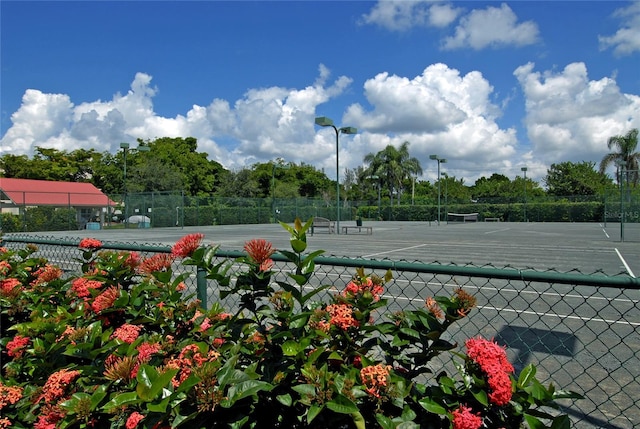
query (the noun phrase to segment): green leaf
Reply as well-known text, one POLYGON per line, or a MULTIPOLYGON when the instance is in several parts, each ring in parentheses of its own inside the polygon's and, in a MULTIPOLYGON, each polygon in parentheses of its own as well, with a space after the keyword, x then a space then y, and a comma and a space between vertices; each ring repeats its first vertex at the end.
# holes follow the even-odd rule
POLYGON ((292 390, 298 393, 302 396, 315 396, 316 394, 316 389, 314 385, 310 384, 300 384, 291 387, 292 390))
POLYGON ((396 429, 396 425, 394 421, 390 418, 382 414, 376 414, 376 420, 380 425, 382 429, 396 429))
POLYGON ((279 402, 284 405, 289 407, 292 406, 293 402, 292 398, 290 394, 284 394, 282 395, 277 395, 276 398, 278 401, 279 402))
POLYGON ((570 429, 571 427, 571 423, 569 417, 566 415, 562 415, 555 418, 554 417, 551 427, 551 429, 570 429))
POLYGON ((315 419, 319 413, 323 410, 324 407, 313 404, 309 408, 307 414, 307 423, 311 423, 313 419, 315 419))
POLYGON ((426 410, 432 413, 440 415, 447 415, 447 409, 429 397, 425 397, 419 400, 419 404, 426 410))
POLYGON ((176 369, 170 369, 160 375, 157 370, 149 365, 142 365, 139 369, 136 378, 138 382, 136 391, 142 400, 147 401, 154 401, 162 391, 164 387, 168 385, 173 377, 177 374, 178 370, 176 369))
POLYGON ((305 251, 307 247, 307 243, 305 241, 298 239, 292 238, 290 241, 291 246, 294 251, 294 252, 301 253, 305 251))
POLYGON ((294 356, 298 354, 300 350, 300 343, 297 341, 291 340, 289 340, 284 343, 281 346, 283 354, 286 356, 294 356))
POLYGON ((547 427, 537 418, 528 414, 525 414, 524 417, 525 420, 530 429, 546 429, 547 427))
POLYGON ((129 404, 139 402, 139 398, 137 392, 125 392, 116 395, 102 408, 108 411, 115 408, 123 407, 129 404))
POLYGON ((248 380, 232 385, 229 390, 228 393, 229 400, 232 404, 237 401, 247 397, 252 396, 261 391, 270 391, 273 387, 270 383, 262 381, 256 380, 248 380))
POLYGON ((92 410, 96 409, 98 405, 105 397, 107 393, 107 385, 101 384, 103 385, 99 385, 97 389, 95 390, 91 396, 91 408, 92 410))
POLYGON ((338 413, 345 414, 353 414, 359 412, 359 410, 356 404, 344 395, 339 394, 335 398, 330 401, 326 403, 326 407, 331 410, 338 413))
POLYGON ((536 372, 536 368, 533 364, 529 364, 524 368, 523 369, 520 374, 518 380, 518 388, 522 388, 526 387, 535 376, 536 372))

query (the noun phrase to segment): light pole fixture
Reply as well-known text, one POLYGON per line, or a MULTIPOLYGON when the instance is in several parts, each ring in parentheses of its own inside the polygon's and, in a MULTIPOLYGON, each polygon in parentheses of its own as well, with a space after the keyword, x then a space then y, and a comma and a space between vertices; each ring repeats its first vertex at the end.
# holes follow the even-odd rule
POLYGON ((526 174, 528 169, 525 165, 525 167, 521 167, 521 170, 524 174, 524 199, 523 214, 524 222, 527 222, 526 208, 527 204, 526 189, 527 188, 526 183, 527 178, 526 174))
POLYGON ((339 133, 348 134, 357 134, 357 129, 353 127, 336 127, 331 119, 327 117, 315 117, 315 123, 316 125, 324 127, 331 127, 334 129, 336 137, 336 200, 337 204, 336 221, 336 234, 340 234, 340 195, 339 172, 339 133))
MULTIPOLYGON (((120 143, 120 147, 123 151, 123 197, 125 221, 125 228, 128 228, 128 204, 127 197, 128 199, 127 184, 127 154, 130 148, 130 144, 125 142, 120 143)), ((137 150, 141 152, 146 152, 151 149, 147 146, 138 146, 137 150)))
POLYGON ((429 159, 437 161, 437 165, 438 187, 438 225, 440 225, 441 219, 441 189, 440 164, 442 163, 446 163, 446 159, 441 158, 437 155, 430 155, 429 159))

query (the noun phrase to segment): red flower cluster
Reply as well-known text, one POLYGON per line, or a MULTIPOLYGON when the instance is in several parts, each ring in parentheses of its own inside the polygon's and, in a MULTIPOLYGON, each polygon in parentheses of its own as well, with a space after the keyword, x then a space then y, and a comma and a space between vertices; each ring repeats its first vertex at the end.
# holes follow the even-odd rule
POLYGON ((149 258, 146 259, 141 262, 138 268, 139 272, 149 275, 153 274, 155 272, 165 271, 169 269, 174 261, 174 257, 172 255, 163 253, 158 253, 149 258))
POLYGON ((11 268, 12 268, 10 263, 4 260, 3 260, 1 261, 0 262, 0 276, 5 276, 10 272, 11 268))
POLYGON ((69 370, 65 368, 50 375, 42 390, 42 393, 36 402, 38 402, 43 399, 50 404, 64 395, 66 386, 75 380, 80 374, 80 372, 76 370, 69 370))
POLYGON ((35 286, 50 282, 62 277, 62 271, 59 267, 47 264, 46 266, 38 269, 34 274, 37 278, 31 282, 30 286, 35 286))
POLYGON ((138 425, 139 422, 144 419, 144 417, 141 413, 137 412, 133 412, 128 418, 126 422, 125 427, 127 429, 135 429, 138 425))
POLYGON ((78 246, 81 249, 89 250, 93 250, 101 248, 104 244, 99 240, 92 238, 83 238, 80 242, 78 246))
POLYGON ((354 297, 365 294, 370 293, 374 301, 379 301, 380 297, 384 291, 384 289, 382 285, 375 282, 369 277, 362 279, 355 279, 349 282, 343 292, 343 296, 350 297, 354 297))
POLYGON ((103 284, 102 282, 95 280, 91 280, 81 277, 73 280, 71 287, 72 291, 75 292, 78 297, 83 298, 87 298, 91 297, 90 289, 98 289, 102 288, 103 284))
POLYGON ((95 298, 95 299, 91 305, 92 310, 96 313, 100 313, 106 309, 112 307, 114 303, 120 295, 119 289, 115 286, 111 286, 95 298))
POLYGON ((489 400, 496 405, 500 406, 505 405, 511 400, 512 392, 512 385, 510 376, 515 370, 507 358, 505 349, 495 342, 478 337, 479 338, 471 338, 466 341, 467 354, 472 360, 478 364, 481 369, 487 376, 487 380, 491 391, 489 395, 489 400))
POLYGON ((18 334, 12 340, 7 343, 6 348, 7 353, 9 357, 13 357, 14 359, 18 359, 22 357, 26 348, 29 343, 30 339, 29 337, 25 337, 18 334))
POLYGON ((114 331, 110 338, 113 339, 118 339, 126 343, 131 344, 138 338, 140 330, 142 329, 142 326, 129 324, 125 323, 114 331))
POLYGON ((0 280, 0 293, 5 296, 15 295, 14 294, 19 286, 21 286, 21 282, 17 279, 13 278, 8 279, 0 280))
POLYGON ((482 425, 482 419, 479 413, 473 414, 471 409, 463 405, 462 404, 459 408, 453 411, 452 416, 453 429, 479 429, 482 425))
POLYGON ((270 257, 277 251, 273 248, 271 243, 263 239, 254 239, 245 243, 244 248, 245 252, 248 254, 249 258, 259 266, 260 271, 267 271, 271 269, 273 265, 273 261, 270 257))
POLYGON ((190 257, 201 244, 205 234, 199 233, 192 233, 194 234, 189 234, 183 237, 177 242, 176 242, 172 248, 171 255, 176 258, 185 258, 190 257))
POLYGON ((170 359, 166 365, 167 368, 179 369, 179 372, 172 378, 172 383, 175 388, 179 387, 190 375, 192 371, 192 368, 201 367, 205 362, 214 361, 218 359, 220 355, 217 351, 211 350, 205 355, 195 343, 188 345, 182 350, 177 358, 170 359))

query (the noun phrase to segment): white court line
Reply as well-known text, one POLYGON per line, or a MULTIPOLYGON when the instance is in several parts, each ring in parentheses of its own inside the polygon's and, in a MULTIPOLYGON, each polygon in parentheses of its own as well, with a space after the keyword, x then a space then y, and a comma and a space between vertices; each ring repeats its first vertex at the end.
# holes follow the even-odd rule
POLYGON ((604 233, 607 238, 611 238, 610 237, 604 228, 602 228, 603 233, 604 233))
POLYGON ((363 255, 362 258, 370 258, 374 256, 378 256, 380 255, 392 253, 399 252, 411 249, 427 246, 426 242, 425 244, 423 244, 402 248, 396 249, 388 251, 371 254, 367 255, 363 255))
MULTIPOLYGON (((538 312, 530 310, 520 310, 509 308, 502 308, 491 306, 478 305, 476 308, 480 310, 489 310, 499 312, 503 312, 533 315, 540 317, 552 317, 556 318, 578 320, 586 322, 598 322, 610 324, 618 324, 630 326, 640 326, 640 322, 634 322, 588 317, 584 317, 572 315, 563 315, 555 313, 538 312)), ((398 301, 404 300, 407 301, 424 301, 423 299, 402 297, 394 297, 390 295, 383 295, 383 297, 388 299, 392 298, 398 301)))
POLYGON ((634 278, 636 277, 631 269, 617 248, 614 249, 625 268, 631 277, 634 278))
POLYGON ((511 229, 512 228, 504 228, 502 229, 490 231, 485 232, 484 234, 491 234, 501 232, 507 231, 511 229))

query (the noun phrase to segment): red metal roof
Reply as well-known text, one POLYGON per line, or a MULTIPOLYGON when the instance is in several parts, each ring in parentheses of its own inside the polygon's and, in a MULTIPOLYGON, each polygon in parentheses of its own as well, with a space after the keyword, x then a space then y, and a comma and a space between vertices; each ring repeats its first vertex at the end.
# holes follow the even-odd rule
POLYGON ((40 180, 5 178, 0 178, 0 191, 2 191, 11 199, 14 204, 18 205, 39 206, 44 205, 64 207, 65 206, 105 207, 115 205, 115 202, 93 185, 89 183, 71 182, 64 182, 40 180))

